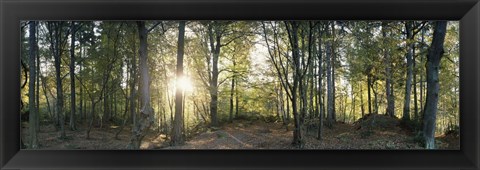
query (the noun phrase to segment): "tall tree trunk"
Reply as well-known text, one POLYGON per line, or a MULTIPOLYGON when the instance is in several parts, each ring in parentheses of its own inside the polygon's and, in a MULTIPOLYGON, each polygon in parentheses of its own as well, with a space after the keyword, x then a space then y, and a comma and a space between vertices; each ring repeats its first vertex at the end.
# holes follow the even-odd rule
POLYGON ((322 64, 323 59, 322 56, 322 31, 320 25, 318 28, 319 33, 318 36, 318 73, 317 71, 318 77, 318 81, 317 79, 318 85, 318 93, 317 98, 318 102, 317 103, 319 111, 318 119, 319 119, 317 139, 320 140, 322 140, 323 120, 323 108, 322 110, 323 104, 321 99, 323 98, 322 91, 323 93, 322 79, 322 75, 323 71, 322 64))
POLYGON ((361 114, 363 118, 365 114, 364 104, 363 99, 363 88, 360 84, 360 96, 361 110, 361 114))
POLYGON ((352 100, 351 98, 352 105, 352 109, 351 113, 353 116, 353 123, 356 119, 356 113, 355 115, 356 111, 356 105, 355 103, 356 97, 354 92, 355 88, 354 90, 354 86, 355 85, 351 84, 351 94, 352 100))
POLYGON ((75 91, 75 55, 74 57, 75 51, 75 22, 72 21, 71 24, 70 28, 71 36, 70 58, 70 87, 71 93, 70 100, 71 98, 70 104, 71 108, 70 115, 70 123, 69 123, 71 131, 72 130, 76 130, 75 121, 76 102, 75 99, 76 96, 75 91))
MULTIPOLYGON (((80 119, 81 123, 83 123, 84 116, 83 115, 84 110, 83 106, 84 100, 83 88, 84 87, 80 86, 80 102, 79 100, 80 105, 79 109, 80 119)), ((82 58, 83 49, 82 45, 83 45, 81 41, 80 42, 80 55, 79 57, 81 61, 82 58)), ((82 66, 81 62, 77 63, 79 64, 79 74, 82 74, 82 66)))
POLYGON ((35 149, 38 148, 37 129, 36 124, 36 120, 38 115, 35 102, 36 97, 35 95, 35 91, 36 69, 36 64, 35 62, 37 50, 36 35, 36 21, 30 21, 29 24, 29 134, 30 136, 29 145, 31 149, 35 149))
POLYGON ((378 103, 378 93, 376 89, 378 89, 377 85, 379 84, 375 83, 375 80, 372 85, 372 86, 375 85, 375 88, 372 87, 374 95, 374 113, 377 114, 378 114, 378 106, 379 108, 378 103))
POLYGON ((239 114, 239 100, 238 85, 238 81, 236 82, 237 86, 235 89, 235 118, 237 118, 239 114))
POLYGON ((50 28, 51 46, 52 52, 54 56, 55 73, 56 83, 57 98, 56 99, 56 108, 57 122, 59 123, 61 132, 60 133, 60 138, 64 139, 66 137, 64 125, 64 121, 63 100, 64 100, 63 95, 63 90, 61 72, 61 50, 62 52, 61 45, 61 40, 62 32, 61 32, 63 24, 61 21, 57 22, 58 21, 48 22, 50 28))
POLYGON ((299 24, 293 20, 289 22, 285 22, 291 47, 292 47, 292 53, 294 68, 293 85, 291 89, 291 99, 294 118, 294 125, 293 138, 292 145, 299 148, 303 148, 303 142, 301 129, 301 125, 300 116, 298 112, 298 107, 297 103, 298 97, 297 95, 299 91, 298 87, 301 82, 300 58, 298 40, 298 30, 299 24))
POLYGON ((277 89, 278 99, 278 110, 280 117, 281 115, 282 120, 282 124, 285 126, 287 125, 285 108, 284 96, 284 92, 283 88, 281 84, 279 84, 277 89))
POLYGON ((335 101, 336 95, 335 97, 336 92, 335 81, 335 62, 336 58, 335 45, 336 45, 335 38, 336 34, 335 29, 335 21, 332 21, 331 27, 332 35, 331 54, 331 81, 332 87, 331 85, 332 91, 332 110, 331 117, 332 119, 330 123, 332 125, 336 120, 336 110, 335 101))
MULTIPOLYGON (((35 48, 36 54, 35 53, 36 59, 36 82, 35 97, 36 99, 35 104, 36 104, 35 108, 35 112, 37 115, 35 121, 36 132, 38 133, 40 130, 40 117, 41 115, 39 111, 40 105, 40 98, 39 100, 40 94, 40 74, 41 76, 40 69, 40 54, 38 51, 38 45, 35 45, 36 50, 35 48)), ((39 25, 37 22, 35 29, 37 33, 39 25)), ((35 44, 39 43, 36 40, 35 44)))
MULTIPOLYGON (((419 120, 424 120, 423 119, 424 112, 424 102, 423 98, 424 94, 424 82, 423 84, 424 78, 423 76, 424 74, 423 70, 420 74, 420 85, 419 83, 420 89, 420 105, 421 115, 419 115, 419 120)), ((423 47, 424 43, 425 29, 422 29, 421 32, 421 40, 420 44, 422 44, 422 50, 424 49, 423 47)), ((420 63, 423 64, 424 58, 425 57, 420 57, 420 63)), ((424 121, 420 121, 422 122, 424 121)))
POLYGON ((179 81, 183 76, 183 64, 184 48, 185 26, 185 21, 180 21, 178 26, 179 32, 178 36, 177 55, 176 76, 177 80, 176 83, 175 106, 175 115, 174 122, 171 139, 171 144, 175 146, 175 145, 179 145, 184 143, 183 131, 184 127, 183 112, 182 114, 183 108, 183 94, 185 89, 180 88, 180 81, 179 81))
POLYGON ((407 35, 406 43, 407 45, 407 53, 406 57, 407 63, 407 71, 405 89, 404 104, 402 120, 406 121, 410 120, 410 104, 412 77, 413 66, 412 63, 412 57, 413 53, 412 52, 414 44, 413 23, 413 21, 407 21, 405 24, 405 28, 407 35))
POLYGON ((140 77, 140 88, 141 108, 137 121, 135 128, 134 126, 132 137, 128 148, 135 149, 139 149, 142 141, 150 127, 154 121, 153 117, 154 113, 150 103, 150 90, 149 85, 150 85, 149 81, 148 58, 147 48, 148 44, 147 41, 148 37, 148 33, 145 25, 145 21, 137 21, 137 25, 138 29, 140 42, 139 55, 139 67, 141 72, 140 77))
MULTIPOLYGON (((234 104, 233 101, 235 89, 235 87, 236 69, 235 71, 236 63, 235 58, 233 58, 234 75, 232 78, 231 83, 230 100, 230 104, 229 117, 229 121, 232 122, 233 120, 233 108, 234 104)), ((235 57, 235 55, 232 56, 235 57)))
POLYGON ((371 99, 371 85, 372 83, 370 71, 368 71, 367 80, 367 88, 368 92, 367 95, 368 109, 369 113, 368 111, 369 114, 374 113, 372 112, 371 99))
POLYGON ((219 75, 218 64, 220 52, 221 44, 220 45, 222 34, 221 36, 221 32, 218 27, 219 27, 217 22, 208 25, 208 31, 210 43, 210 47, 212 52, 212 68, 210 84, 210 95, 211 99, 210 102, 210 106, 211 126, 217 126, 218 124, 217 116, 218 96, 218 77, 219 75))
POLYGON ((413 71, 412 69, 413 79, 413 87, 414 105, 414 120, 418 119, 418 104, 417 87, 417 76, 416 69, 417 71, 416 65, 415 46, 413 46, 412 53, 413 71))
MULTIPOLYGON (((392 67, 389 51, 388 49, 384 49, 385 67, 385 75, 386 73, 385 80, 386 81, 385 88, 386 92, 387 104, 386 113, 388 116, 395 117, 395 103, 394 105, 395 100, 394 100, 392 74, 391 65, 392 67)), ((382 35, 384 39, 382 43, 386 44, 388 43, 387 38, 387 33, 386 26, 387 26, 385 22, 382 22, 382 35)))
POLYGON ((426 67, 427 71, 427 93, 424 113, 425 113, 423 121, 424 121, 423 132, 426 144, 426 149, 435 149, 435 144, 434 140, 435 138, 435 134, 437 111, 438 100, 439 84, 439 70, 440 62, 444 52, 443 45, 445 37, 446 31, 447 21, 436 21, 434 27, 433 39, 430 46, 428 50, 426 67))
POLYGON ((332 68, 333 70, 332 63, 333 65, 332 46, 332 42, 334 41, 328 41, 326 45, 326 65, 327 89, 327 121, 326 126, 330 128, 332 128, 333 123, 334 119, 333 120, 334 108, 334 102, 333 81, 332 68))
POLYGON ((132 35, 132 42, 133 40, 132 47, 132 55, 133 53, 131 60, 130 79, 131 80, 130 85, 130 94, 129 98, 130 106, 130 112, 132 124, 132 128, 136 126, 136 103, 137 91, 136 87, 138 75, 137 72, 137 56, 136 58, 137 49, 135 41, 136 39, 133 33, 132 35))

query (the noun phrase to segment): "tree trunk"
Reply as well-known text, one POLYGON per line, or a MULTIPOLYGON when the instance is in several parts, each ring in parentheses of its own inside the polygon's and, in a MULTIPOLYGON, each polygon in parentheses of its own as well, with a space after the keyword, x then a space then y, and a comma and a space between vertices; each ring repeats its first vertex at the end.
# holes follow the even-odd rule
POLYGON ((51 29, 50 30, 51 39, 52 52, 54 56, 55 73, 56 83, 57 98, 56 99, 56 108, 57 122, 59 123, 61 132, 60 133, 60 138, 64 139, 66 137, 64 125, 63 96, 63 90, 61 72, 61 37, 62 23, 60 22, 54 21, 49 23, 51 29))
POLYGON ((374 113, 372 112, 371 99, 371 86, 372 82, 370 73, 368 73, 367 78, 367 88, 368 92, 367 94, 368 110, 369 111, 368 114, 374 113))
POLYGON ((31 149, 35 149, 38 148, 37 129, 36 124, 36 120, 38 115, 35 102, 36 97, 35 95, 35 91, 36 69, 36 64, 35 62, 37 50, 36 37, 36 21, 30 21, 29 24, 29 134, 30 136, 29 145, 31 149))
POLYGON ((130 85, 130 95, 129 99, 130 105, 130 112, 132 124, 132 128, 136 126, 136 103, 137 91, 136 87, 138 75, 137 74, 137 59, 136 55, 137 51, 136 43, 135 39, 136 39, 134 35, 132 37, 133 44, 132 42, 132 55, 133 53, 131 60, 130 79, 131 80, 130 85))
POLYGON ((407 35, 407 53, 406 57, 407 63, 407 71, 405 89, 404 105, 403 112, 402 121, 406 121, 410 120, 410 104, 412 77, 413 66, 412 63, 412 52, 414 44, 413 42, 414 38, 413 31, 413 21, 408 21, 405 23, 405 27, 407 35))
POLYGON ((238 82, 236 82, 237 86, 235 89, 235 118, 237 118, 239 114, 239 99, 238 86, 238 82))
MULTIPOLYGON (((392 74, 391 66, 392 66, 390 57, 389 52, 389 50, 385 49, 384 48, 385 68, 385 75, 386 73, 385 80, 386 82, 385 87, 387 100, 387 104, 386 115, 393 117, 395 117, 395 103, 394 105, 395 100, 394 100, 392 74)), ((387 26, 385 22, 382 22, 382 35, 384 39, 382 43, 386 44, 388 43, 386 39, 387 37, 387 31, 385 30, 386 26, 387 26)))
MULTIPOLYGON (((233 120, 233 109, 234 103, 233 105, 233 100, 235 89, 235 79, 236 75, 234 75, 232 78, 231 83, 230 100, 230 104, 229 117, 229 121, 232 122, 233 120)), ((233 58, 233 65, 234 69, 234 74, 236 74, 235 72, 236 72, 235 68, 236 64, 235 58, 233 58)))
POLYGON ((86 139, 90 139, 90 132, 93 126, 94 119, 95 113, 96 102, 95 102, 94 98, 91 98, 91 109, 90 118, 88 123, 88 127, 86 131, 86 139))
POLYGON ((289 38, 290 44, 292 48, 292 53, 294 68, 293 86, 291 89, 291 93, 292 97, 291 99, 294 118, 294 125, 293 138, 292 145, 299 148, 303 148, 303 142, 301 128, 301 124, 300 117, 298 111, 297 99, 297 95, 299 91, 298 87, 301 82, 300 58, 298 42, 298 30, 299 24, 294 21, 290 21, 285 23, 287 28, 287 32, 289 33, 289 38))
POLYGON ((335 34, 336 36, 335 29, 335 21, 332 21, 331 27, 332 31, 332 35, 331 54, 331 81, 332 87, 331 85, 332 91, 332 114, 331 112, 332 122, 330 123, 334 123, 337 119, 336 118, 336 110, 335 101, 336 95, 335 97, 336 92, 335 79, 335 62, 336 58, 335 47, 335 34))
MULTIPOLYGON (((420 85, 420 92, 419 90, 420 96, 420 109, 422 113, 419 116, 419 120, 421 120, 423 119, 424 102, 423 98, 424 94, 424 85, 423 81, 424 81, 423 75, 424 77, 424 73, 423 70, 420 74, 420 82, 419 87, 420 85)), ((422 29, 421 32, 421 40, 420 44, 422 44, 422 50, 424 49, 423 46, 424 43, 425 29, 422 29)), ((423 58, 425 57, 420 57, 420 63, 423 64, 423 58)), ((420 121, 422 122, 424 121, 420 121)))
POLYGON ((323 118, 323 113, 322 108, 323 104, 321 99, 323 98, 322 91, 323 93, 322 79, 322 75, 323 71, 322 64, 323 59, 322 58, 322 32, 320 27, 319 25, 318 31, 319 29, 318 40, 318 71, 317 69, 318 79, 317 81, 318 85, 318 93, 317 98, 318 102, 317 103, 319 111, 318 119, 319 121, 318 127, 317 138, 318 140, 322 140, 323 118))
MULTIPOLYGON (((40 94, 40 74, 41 76, 40 69, 40 55, 38 51, 38 45, 35 45, 35 47, 36 55, 35 53, 36 58, 36 80, 35 99, 36 97, 35 105, 36 103, 35 110, 36 115, 35 118, 35 124, 37 134, 39 131, 40 133, 40 117, 41 115, 39 111, 40 105, 40 98, 39 100, 40 94)), ((37 23, 35 29, 37 33, 38 31, 38 25, 37 23)), ((36 40, 35 44, 39 43, 36 40)))
POLYGON ((137 121, 135 128, 134 126, 132 137, 128 148, 133 149, 139 149, 142 141, 150 127, 154 121, 153 115, 154 113, 150 103, 150 97, 149 78, 150 78, 149 74, 147 46, 148 46, 147 39, 148 34, 147 30, 145 26, 145 21, 137 21, 137 25, 138 29, 140 42, 139 55, 139 67, 141 72, 140 77, 140 88, 141 108, 137 121))
POLYGON ((218 65, 219 58, 221 45, 220 46, 221 38, 221 31, 217 29, 218 25, 218 23, 214 22, 208 26, 208 31, 210 43, 210 47, 212 51, 212 68, 210 84, 210 95, 211 99, 210 102, 210 106, 211 126, 217 126, 218 124, 217 116, 218 94, 218 78, 219 74, 218 65))
POLYGON ((377 82, 376 84, 374 80, 372 86, 372 87, 374 95, 374 113, 377 114, 378 114, 378 93, 376 89, 378 89, 377 84, 377 82), (375 85, 375 88, 373 88, 373 85, 375 85))
POLYGON ((424 121, 423 131, 426 144, 426 149, 435 149, 435 141, 434 143, 435 136, 436 118, 438 101, 439 83, 439 67, 442 56, 444 52, 443 45, 445 37, 446 31, 447 21, 436 21, 434 27, 433 39, 429 48, 427 56, 427 62, 426 66, 427 72, 427 93, 424 113, 425 113, 423 121, 424 121))
POLYGON ((185 21, 180 21, 178 27, 179 31, 178 38, 177 59, 176 72, 176 76, 177 80, 176 82, 175 107, 175 115, 174 122, 171 139, 171 144, 175 146, 179 145, 184 143, 183 131, 184 127, 183 123, 184 123, 182 110, 183 112, 183 94, 185 89, 180 88, 180 81, 179 81, 183 76, 183 64, 184 48, 185 26, 185 21))
POLYGON ((333 62, 332 51, 332 41, 328 41, 326 45, 326 65, 327 89, 327 121, 326 126, 330 128, 332 128, 333 123, 334 105, 333 85, 332 66, 333 62))
POLYGON ((417 120, 418 118, 418 104, 417 87, 417 80, 416 61, 415 50, 415 46, 413 46, 412 53, 413 68, 412 72, 413 76, 413 87, 414 105, 414 118, 412 119, 417 120))
POLYGON ((363 99, 363 88, 360 83, 360 98, 361 110, 361 114, 363 118, 365 114, 364 104, 363 99))
POLYGON ((71 106, 70 113, 70 123, 69 123, 71 131, 72 130, 76 130, 75 121, 76 102, 75 101, 76 94, 75 93, 75 55, 74 57, 75 49, 75 22, 72 21, 71 24, 70 28, 71 34, 71 38, 70 57, 70 85, 71 95, 70 100, 71 98, 70 105, 71 106))

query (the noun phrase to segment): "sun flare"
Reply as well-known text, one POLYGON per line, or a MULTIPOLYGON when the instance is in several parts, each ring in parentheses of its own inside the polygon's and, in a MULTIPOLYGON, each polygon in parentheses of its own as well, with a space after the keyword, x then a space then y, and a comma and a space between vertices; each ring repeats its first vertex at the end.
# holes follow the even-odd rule
POLYGON ((184 76, 183 76, 176 80, 179 82, 177 82, 177 86, 175 86, 183 90, 184 91, 191 91, 193 90, 193 86, 192 83, 188 77, 184 76))

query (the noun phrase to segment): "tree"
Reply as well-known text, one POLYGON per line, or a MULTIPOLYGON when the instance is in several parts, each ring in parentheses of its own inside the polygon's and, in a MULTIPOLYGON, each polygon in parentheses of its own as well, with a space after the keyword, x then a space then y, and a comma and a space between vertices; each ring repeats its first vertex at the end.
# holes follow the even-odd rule
POLYGON ((30 148, 34 149, 38 148, 37 128, 36 123, 38 113, 35 107, 36 107, 35 100, 36 99, 35 95, 35 91, 36 69, 36 65, 35 61, 37 53, 36 30, 36 21, 30 21, 29 24, 29 128, 30 142, 29 144, 30 148))
MULTIPOLYGON (((335 104, 334 85, 334 77, 333 73, 334 67, 334 56, 333 52, 334 48, 333 45, 334 41, 332 36, 332 40, 327 42, 326 47, 326 67, 327 87, 327 122, 326 126, 330 128, 333 126, 334 120, 335 111, 335 107, 334 102, 335 104)), ((332 22, 332 33, 326 35, 333 35, 334 33, 334 25, 332 22)))
POLYGON ((182 114, 183 108, 183 94, 185 89, 179 88, 181 87, 180 82, 181 84, 180 79, 184 78, 183 77, 183 62, 184 48, 185 26, 185 21, 180 21, 178 26, 179 32, 178 36, 177 59, 176 77, 177 79, 176 83, 175 104, 175 114, 171 143, 173 145, 178 145, 183 144, 184 140, 183 133, 183 112, 182 114))
POLYGON ((219 76, 218 64, 221 46, 221 40, 224 32, 223 23, 220 23, 216 21, 213 22, 209 24, 208 25, 208 34, 211 54, 212 56, 211 62, 212 68, 209 78, 210 77, 209 83, 210 95, 211 98, 210 103, 211 126, 216 126, 218 125, 217 114, 218 106, 217 108, 218 96, 218 74, 219 76))
MULTIPOLYGON (((298 31, 301 23, 294 21, 285 21, 284 23, 288 41, 285 43, 291 51, 291 55, 284 55, 280 49, 282 49, 281 41, 282 37, 281 30, 279 27, 277 22, 268 22, 269 24, 267 27, 267 22, 262 22, 264 39, 267 46, 270 59, 276 71, 278 77, 290 100, 291 101, 294 119, 294 125, 292 145, 299 148, 302 148, 304 144, 302 137, 302 133, 298 101, 299 85, 302 80, 302 72, 307 71, 301 69, 300 50, 298 43, 299 42, 298 35, 298 31), (292 67, 294 71, 290 78, 288 67, 292 67), (274 40, 270 40, 269 34, 272 34, 274 40)), ((287 113, 289 109, 287 103, 287 113)))
POLYGON ((132 132, 132 136, 128 148, 133 149, 139 149, 142 141, 146 134, 146 132, 150 127, 154 121, 153 116, 154 113, 150 103, 150 89, 149 84, 150 86, 149 79, 150 77, 148 69, 148 54, 147 48, 148 44, 147 40, 148 36, 148 31, 145 26, 145 21, 137 21, 137 25, 139 36, 140 43, 139 52, 139 57, 140 79, 140 86, 141 109, 138 115, 138 119, 136 120, 136 124, 133 128, 132 132))
POLYGON ((302 79, 302 75, 300 67, 300 57, 298 41, 298 35, 299 23, 295 21, 291 21, 289 22, 285 22, 285 24, 292 52, 292 56, 294 72, 293 79, 293 84, 290 89, 291 89, 291 96, 292 106, 294 118, 294 125, 293 138, 292 145, 297 146, 295 147, 303 148, 304 142, 302 138, 300 116, 298 112, 298 105, 297 101, 298 93, 298 87, 302 79))
POLYGON ((54 57, 55 74, 56 82, 57 99, 56 102, 56 121, 60 126, 60 131, 61 129, 60 136, 62 138, 66 138, 65 130, 64 126, 65 118, 63 108, 64 103, 63 102, 64 98, 63 93, 62 79, 61 72, 61 58, 66 38, 62 38, 62 36, 66 37, 63 28, 65 24, 63 21, 51 21, 47 23, 50 36, 50 47, 54 57))
POLYGON ((436 21, 434 24, 434 28, 433 39, 430 46, 428 50, 426 67, 427 73, 426 72, 427 91, 423 122, 424 122, 423 128, 423 132, 425 141, 425 149, 435 149, 435 134, 437 111, 438 102, 439 84, 439 67, 444 51, 443 43, 444 43, 446 32, 447 21, 436 21))
POLYGON ((323 98, 323 88, 322 83, 323 75, 322 77, 323 71, 323 66, 322 68, 323 63, 322 52, 323 54, 322 47, 322 39, 323 33, 322 28, 322 24, 318 23, 317 22, 318 26, 318 60, 317 58, 318 66, 318 70, 317 74, 318 78, 318 90, 316 99, 318 100, 317 103, 317 107, 319 115, 318 116, 319 122, 318 126, 317 139, 322 140, 322 134, 324 114, 323 109, 324 104, 323 103, 321 99, 323 98))
POLYGON ((71 44, 70 51, 70 68, 69 66, 70 72, 70 81, 71 99, 70 106, 71 104, 70 115, 70 129, 72 130, 76 130, 75 121, 75 112, 76 108, 75 95, 76 97, 75 90, 75 40, 75 31, 76 33, 75 23, 76 22, 72 21, 70 27, 71 37, 71 41, 70 46, 71 44))
MULTIPOLYGON (((390 52, 387 48, 389 47, 385 46, 383 50, 384 51, 385 69, 385 91, 387 99, 387 103, 386 114, 392 117, 395 117, 395 100, 393 85, 392 61, 391 59, 390 52)), ((382 22, 382 33, 383 43, 384 45, 388 44, 387 35, 387 24, 386 22, 382 22)))

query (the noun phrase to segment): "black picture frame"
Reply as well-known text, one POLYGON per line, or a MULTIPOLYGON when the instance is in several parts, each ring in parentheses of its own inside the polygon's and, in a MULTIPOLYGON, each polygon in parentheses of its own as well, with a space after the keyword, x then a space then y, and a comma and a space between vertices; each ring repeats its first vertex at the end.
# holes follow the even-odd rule
POLYGON ((174 0, 23 0, 0 0, 0 130, 0 169, 172 169, 466 169, 480 169, 479 112, 480 24, 480 4, 478 0, 174 0), (434 150, 430 151, 412 150, 385 151, 377 150, 372 151, 352 150, 175 150, 82 150, 48 151, 20 150, 19 112, 20 100, 20 61, 20 20, 460 20, 460 103, 461 149, 457 151, 447 150, 434 150))

